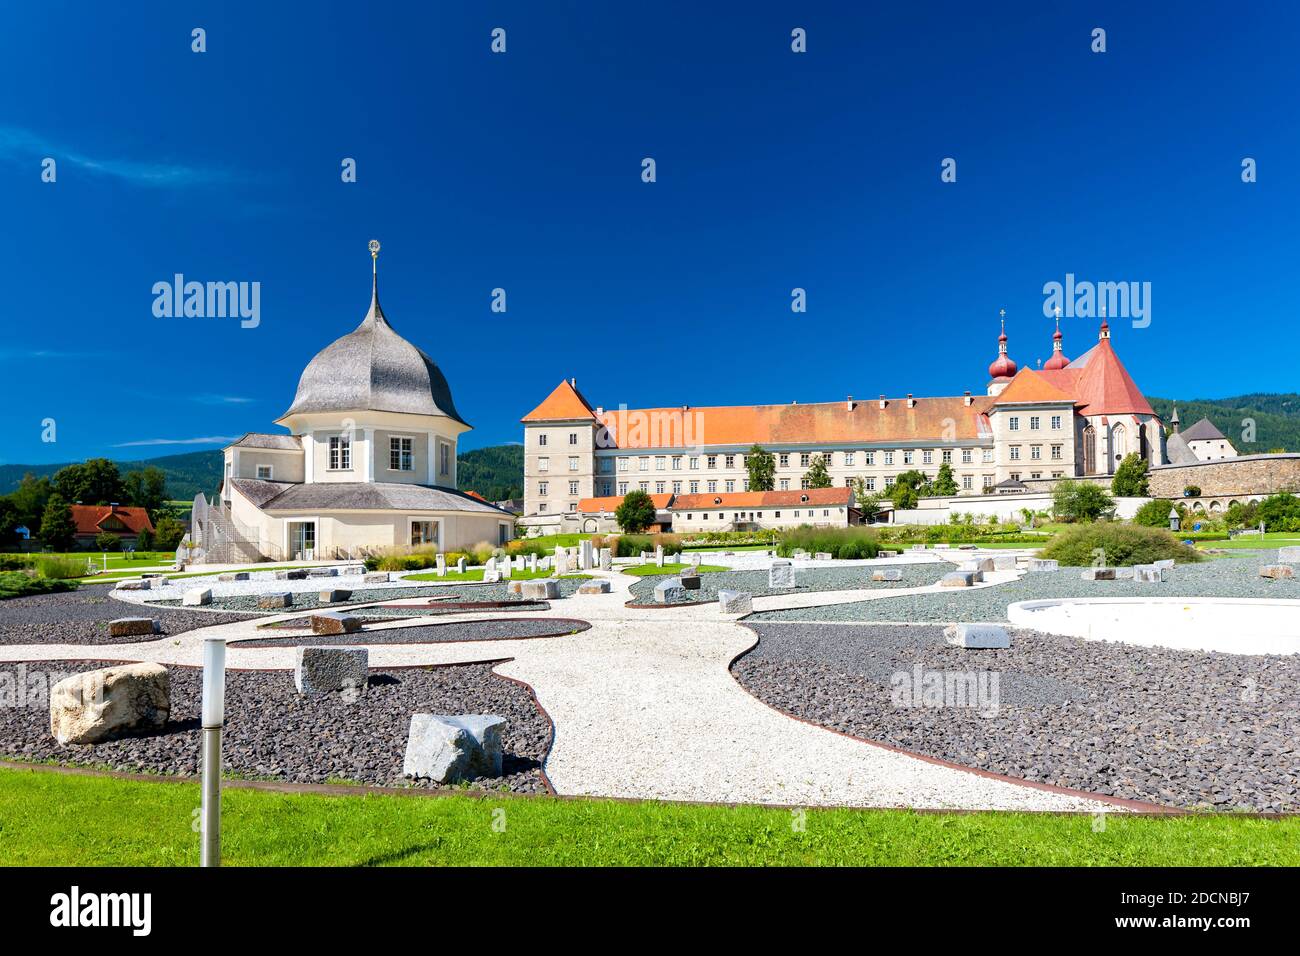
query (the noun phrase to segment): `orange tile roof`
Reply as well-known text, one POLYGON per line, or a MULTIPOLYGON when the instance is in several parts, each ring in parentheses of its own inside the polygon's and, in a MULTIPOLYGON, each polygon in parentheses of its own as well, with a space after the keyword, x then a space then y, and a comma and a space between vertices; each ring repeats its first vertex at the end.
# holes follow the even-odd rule
POLYGON ((1048 373, 1025 369, 1020 371, 995 399, 994 405, 1044 402, 1074 402, 1073 394, 1049 380, 1048 373))
POLYGON ((594 417, 591 407, 583 397, 572 380, 566 378, 550 393, 544 401, 520 420, 524 422, 555 421, 583 419, 590 419, 594 417))
POLYGON ((987 435, 986 413, 993 403, 988 396, 973 396, 969 406, 963 396, 918 398, 910 409, 907 399, 888 399, 883 410, 876 399, 856 402, 851 411, 846 402, 776 405, 668 408, 606 411, 598 417, 618 448, 670 448, 798 444, 874 443, 937 440, 975 441, 987 435))
MULTIPOLYGON (((605 496, 601 497, 583 498, 578 503, 578 511, 582 513, 599 513, 603 512, 612 513, 624 500, 623 496, 605 496)), ((649 495, 657 510, 665 510, 669 508, 674 496, 670 493, 649 495)))
POLYGON ((701 510, 712 508, 738 508, 818 506, 846 506, 852 503, 852 489, 845 487, 778 491, 757 491, 709 494, 690 494, 677 496, 672 507, 672 511, 701 510))
POLYGON ((128 535, 137 534, 142 530, 155 530, 144 507, 96 505, 71 505, 72 518, 78 535, 96 535, 103 531, 128 535), (122 527, 113 526, 117 523, 109 520, 111 516, 121 522, 122 527))

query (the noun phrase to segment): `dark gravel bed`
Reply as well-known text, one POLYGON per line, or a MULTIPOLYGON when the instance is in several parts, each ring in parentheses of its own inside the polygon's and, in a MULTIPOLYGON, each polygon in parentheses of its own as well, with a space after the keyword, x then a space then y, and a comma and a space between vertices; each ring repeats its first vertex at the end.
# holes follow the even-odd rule
MULTIPOLYGON (((290 671, 229 671, 226 689, 226 729, 222 739, 226 774, 248 778, 318 783, 339 782, 394 786, 413 785, 401 776, 411 714, 491 713, 505 717, 503 777, 476 781, 475 788, 526 793, 545 793, 540 768, 553 731, 549 720, 540 713, 526 687, 492 674, 490 663, 371 671, 368 689, 353 702, 338 694, 310 699, 298 696, 290 671)), ((48 702, 41 701, 32 706, 0 708, 0 756, 23 761, 45 761, 167 775, 195 775, 199 768, 200 671, 171 666, 171 719, 161 733, 92 745, 60 746, 49 733, 48 702)), ((25 677, 37 669, 66 675, 107 665, 82 662, 27 663, 25 677)), ((0 673, 17 674, 17 664, 2 664, 0 673)))
MULTIPOLYGON (((840 568, 796 568, 796 589, 774 589, 768 588, 768 570, 705 572, 700 574, 701 588, 697 591, 688 591, 686 603, 716 600, 719 590, 733 590, 749 592, 755 597, 769 595, 857 589, 882 590, 919 587, 933 584, 955 566, 944 564, 912 564, 844 567, 840 568), (896 582, 872 582, 872 572, 886 567, 901 569, 903 580, 896 582)), ((645 604, 655 603, 654 588, 660 582, 676 575, 657 575, 641 579, 629 588, 633 601, 645 604)))
MULTIPOLYGON (((215 594, 210 608, 251 614, 274 615, 323 607, 333 610, 340 610, 355 604, 409 599, 438 597, 453 601, 522 601, 522 596, 508 592, 506 583, 488 584, 469 583, 461 585, 443 585, 396 588, 390 587, 369 587, 352 589, 352 595, 348 602, 320 604, 317 589, 293 592, 294 605, 288 609, 266 610, 258 609, 258 594, 239 594, 222 597, 215 594)), ((560 597, 567 597, 577 592, 582 580, 561 578, 559 582, 560 597)), ((150 602, 150 607, 180 607, 179 598, 150 602)), ((299 582, 267 582, 265 592, 288 591, 290 587, 276 587, 277 584, 295 584, 299 582)), ((321 579, 321 590, 331 588, 330 579, 321 579)))
POLYGON ((47 644, 106 645, 134 643, 182 633, 194 629, 247 619, 250 615, 147 607, 114 599, 108 596, 111 585, 82 586, 75 591, 18 598, 0 602, 0 645, 47 644), (124 617, 151 617, 160 621, 163 633, 155 636, 109 637, 107 622, 124 617))
POLYGON ((968 651, 945 644, 940 626, 757 624, 758 646, 733 665, 733 675, 749 692, 775 708, 824 727, 976 768, 1095 793, 1180 807, 1298 812, 1300 801, 1300 655, 1252 656, 1167 650, 1014 631, 1010 650, 968 651), (925 674, 982 674, 986 694, 972 701, 949 695, 945 706, 907 706, 906 691, 916 686, 916 666, 925 674))
POLYGON ((889 622, 1006 621, 1006 605, 1019 601, 1052 598, 1091 597, 1220 597, 1300 599, 1300 579, 1276 581, 1259 577, 1259 567, 1268 560, 1235 557, 1178 566, 1171 570, 1166 581, 1158 584, 1140 584, 1130 580, 1108 581, 1082 581, 1080 568, 1068 568, 1055 572, 1027 574, 1014 582, 971 590, 958 588, 935 593, 900 596, 833 606, 757 612, 748 621, 876 621, 889 622))
POLYGON ((289 629, 277 626, 275 632, 288 631, 279 636, 238 641, 238 647, 285 647, 335 645, 358 646, 386 644, 407 644, 504 640, 568 636, 589 629, 591 624, 580 620, 527 618, 516 620, 481 620, 385 629, 342 635, 312 635, 309 627, 289 629))

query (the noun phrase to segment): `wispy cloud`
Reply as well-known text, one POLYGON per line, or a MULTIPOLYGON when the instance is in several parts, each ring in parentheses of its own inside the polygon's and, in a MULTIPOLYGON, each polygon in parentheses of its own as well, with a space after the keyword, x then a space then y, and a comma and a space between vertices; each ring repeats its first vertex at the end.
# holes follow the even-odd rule
POLYGON ((0 361, 9 360, 56 360, 95 357, 110 354, 102 352, 95 353, 83 352, 73 352, 54 349, 30 348, 0 347, 0 361))
POLYGON ((108 176, 138 185, 168 187, 222 184, 237 181, 244 177, 229 169, 191 165, 167 161, 93 156, 57 143, 27 129, 0 125, 0 159, 11 162, 36 163, 48 156, 60 164, 68 163, 92 173, 108 176))
POLYGON ((253 398, 240 396, 231 396, 208 394, 200 394, 191 396, 192 400, 202 404, 213 405, 246 404, 252 403, 258 400, 253 398))
POLYGON ((117 443, 112 447, 166 446, 171 445, 197 445, 218 444, 223 445, 233 442, 242 436, 237 435, 233 436, 209 436, 174 439, 170 438, 156 438, 117 443))

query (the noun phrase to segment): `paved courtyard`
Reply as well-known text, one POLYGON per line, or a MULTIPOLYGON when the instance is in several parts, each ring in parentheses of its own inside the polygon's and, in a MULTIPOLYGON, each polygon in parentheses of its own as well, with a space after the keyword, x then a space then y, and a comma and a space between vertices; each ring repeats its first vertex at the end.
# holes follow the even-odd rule
MULTIPOLYGON (((0 669, 71 669, 66 661, 152 661, 191 669, 200 663, 203 637, 224 636, 231 670, 256 672, 234 677, 227 721, 239 741, 230 770, 276 778, 397 784, 409 712, 502 711, 518 731, 508 747, 513 773, 489 784, 532 793, 546 778, 558 794, 801 805, 1098 811, 1126 809, 1126 799, 1168 805, 1300 810, 1295 739, 1299 658, 1179 652, 1015 632, 1011 651, 963 651, 944 644, 936 626, 890 627, 880 621, 1004 620, 1006 604, 1055 587, 1069 597, 1079 572, 1025 575, 1021 570, 988 572, 984 583, 968 589, 939 588, 938 577, 971 554, 933 551, 870 562, 796 562, 808 587, 754 597, 754 614, 744 621, 719 614, 718 605, 626 607, 654 581, 606 571, 608 594, 578 594, 567 586, 559 599, 509 613, 493 608, 391 618, 404 609, 428 609, 431 596, 471 600, 508 593, 499 585, 427 585, 356 590, 348 608, 367 623, 345 643, 369 645, 373 687, 356 700, 309 706, 295 697, 291 674, 296 644, 338 642, 310 638, 297 620, 305 611, 231 617, 250 590, 211 582, 220 611, 149 607, 147 590, 106 595, 109 616, 179 616, 156 641, 109 644, 66 629, 84 592, 37 606, 8 601, 36 639, 17 644, 0 628, 0 669), (998 713, 980 715, 978 708, 885 706, 898 675, 930 671, 998 674, 998 713), (905 581, 883 588, 869 580, 872 567, 906 565, 905 581)), ((192 773, 191 671, 177 670, 179 726, 152 738, 92 748, 54 747, 44 712, 0 719, 0 755, 192 773)), ((1249 585, 1250 561, 1178 568, 1161 588, 1173 593, 1249 585)), ((746 555, 718 578, 754 577, 768 558, 746 555)), ((710 555, 705 563, 728 565, 733 556, 710 555)), ((345 584, 317 580, 309 590, 345 584)))

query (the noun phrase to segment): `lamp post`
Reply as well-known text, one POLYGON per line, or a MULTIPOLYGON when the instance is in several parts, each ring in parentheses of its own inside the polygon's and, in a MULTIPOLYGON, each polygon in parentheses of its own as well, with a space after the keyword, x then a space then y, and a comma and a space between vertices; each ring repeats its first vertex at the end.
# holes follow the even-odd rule
POLYGON ((1169 516, 1170 530, 1176 532, 1180 530, 1180 517, 1177 510, 1172 508, 1169 516))
POLYGON ((221 782, 222 748, 221 737, 224 718, 225 664, 226 645, 224 638, 208 638, 204 640, 201 722, 202 728, 202 769, 201 852, 200 867, 215 867, 220 865, 221 782))

